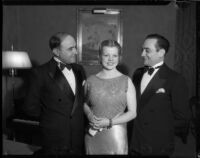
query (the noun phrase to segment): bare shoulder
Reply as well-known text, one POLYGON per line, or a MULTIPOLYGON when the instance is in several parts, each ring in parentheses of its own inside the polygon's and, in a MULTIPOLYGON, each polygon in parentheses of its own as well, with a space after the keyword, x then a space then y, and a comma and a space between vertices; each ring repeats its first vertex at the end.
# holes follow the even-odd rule
POLYGON ((128 83, 128 87, 132 87, 135 88, 135 87, 130 77, 128 75, 127 77, 128 83))

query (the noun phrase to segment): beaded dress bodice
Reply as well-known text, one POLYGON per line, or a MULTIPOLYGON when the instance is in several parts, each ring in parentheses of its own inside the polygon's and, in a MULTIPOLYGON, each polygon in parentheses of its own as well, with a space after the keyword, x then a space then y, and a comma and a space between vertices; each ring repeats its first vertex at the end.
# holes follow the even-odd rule
POLYGON ((101 117, 112 118, 119 114, 123 113, 127 105, 126 96, 127 89, 128 85, 128 77, 124 75, 122 75, 118 77, 108 79, 104 79, 100 78, 95 75, 93 75, 88 78, 86 82, 87 90, 87 96, 88 104, 93 112, 97 117, 101 117))

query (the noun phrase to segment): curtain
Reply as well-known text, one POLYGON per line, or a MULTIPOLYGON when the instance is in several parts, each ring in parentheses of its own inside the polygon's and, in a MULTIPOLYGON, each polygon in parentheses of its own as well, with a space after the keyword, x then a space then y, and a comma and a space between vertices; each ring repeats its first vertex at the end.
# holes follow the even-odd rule
POLYGON ((190 97, 198 95, 196 93, 196 2, 186 2, 182 1, 184 2, 179 2, 177 5, 177 13, 176 34, 175 49, 174 68, 175 70, 180 73, 184 76, 188 85, 189 91, 189 95, 190 97))

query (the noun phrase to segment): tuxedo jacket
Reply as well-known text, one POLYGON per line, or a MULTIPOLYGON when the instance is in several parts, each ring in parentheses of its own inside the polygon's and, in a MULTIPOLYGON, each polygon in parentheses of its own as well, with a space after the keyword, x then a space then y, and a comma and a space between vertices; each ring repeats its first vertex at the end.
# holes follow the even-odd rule
POLYGON ((42 136, 43 147, 52 148, 66 148, 70 150, 81 151, 83 150, 84 138, 84 125, 83 102, 83 82, 86 76, 84 70, 80 65, 76 64, 72 64, 72 69, 74 73, 76 82, 76 91, 75 96, 68 82, 61 71, 58 67, 56 61, 52 58, 49 62, 34 69, 33 70, 30 76, 30 81, 28 90, 27 95, 25 99, 24 110, 28 116, 39 117, 42 136))
POLYGON ((131 150, 135 151, 143 155, 169 155, 173 152, 174 148, 174 136, 176 128, 183 129, 187 124, 190 117, 188 97, 188 90, 184 78, 179 74, 171 69, 164 63, 153 77, 141 95, 140 86, 143 75, 145 71, 144 68, 137 69, 133 75, 132 80, 136 88, 137 100, 137 116, 134 121, 132 134, 131 145, 131 150))

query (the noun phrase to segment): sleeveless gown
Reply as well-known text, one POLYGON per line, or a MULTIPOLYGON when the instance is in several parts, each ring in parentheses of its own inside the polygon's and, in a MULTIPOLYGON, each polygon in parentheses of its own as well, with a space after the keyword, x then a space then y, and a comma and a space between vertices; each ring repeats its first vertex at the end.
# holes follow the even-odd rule
MULTIPOLYGON (((95 75, 93 75, 88 78, 86 82, 87 90, 87 100, 88 104, 93 112, 97 117, 105 117, 109 119, 116 117, 124 113, 125 109, 127 105, 126 94, 128 86, 128 76, 122 75, 118 77, 109 79, 104 79, 100 78, 95 75)), ((97 132, 97 134, 93 136, 88 133, 88 129, 85 136, 85 140, 86 154, 89 155, 111 155, 118 154, 116 155, 124 154, 128 154, 128 150, 127 131, 126 123, 122 124, 114 125, 109 129, 106 128, 101 131, 97 132)))

